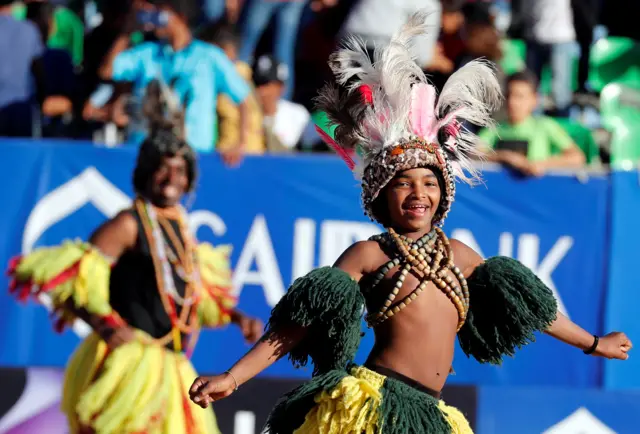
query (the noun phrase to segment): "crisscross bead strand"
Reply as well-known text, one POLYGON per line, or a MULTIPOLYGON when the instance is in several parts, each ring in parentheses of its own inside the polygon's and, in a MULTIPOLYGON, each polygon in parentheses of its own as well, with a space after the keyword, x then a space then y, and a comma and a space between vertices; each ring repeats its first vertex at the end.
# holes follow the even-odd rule
POLYGON ((462 326, 466 318, 469 306, 469 293, 467 283, 461 271, 453 264, 453 251, 447 238, 440 228, 436 228, 415 242, 407 237, 396 233, 393 229, 389 229, 388 234, 378 235, 371 238, 383 245, 396 251, 396 255, 389 262, 382 266, 372 282, 371 288, 377 286, 388 272, 396 266, 401 265, 401 271, 394 287, 378 312, 367 315, 367 321, 370 327, 376 326, 397 313, 411 303, 421 293, 425 290, 431 280, 451 300, 458 312, 458 331, 462 326), (394 305, 394 301, 403 285, 407 275, 412 270, 422 278, 416 288, 399 302, 394 305), (450 269, 459 285, 454 280, 448 272, 450 269))

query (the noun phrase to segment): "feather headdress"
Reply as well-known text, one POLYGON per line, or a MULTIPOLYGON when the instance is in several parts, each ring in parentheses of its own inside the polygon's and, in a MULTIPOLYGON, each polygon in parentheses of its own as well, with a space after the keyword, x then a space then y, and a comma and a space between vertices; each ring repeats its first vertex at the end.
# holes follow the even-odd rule
POLYGON ((380 192, 397 172, 417 167, 429 167, 439 169, 445 181, 446 197, 442 197, 440 209, 434 217, 434 223, 441 222, 445 217, 454 198, 456 178, 471 184, 479 179, 479 174, 471 161, 479 154, 477 137, 463 126, 465 121, 481 127, 491 124, 491 113, 498 108, 502 100, 501 90, 492 65, 484 61, 472 61, 453 74, 445 84, 439 97, 416 62, 412 50, 413 40, 426 32, 426 12, 422 11, 414 14, 398 33, 394 35, 386 47, 376 49, 372 60, 362 40, 352 36, 345 42, 344 47, 331 55, 329 62, 336 79, 336 84, 327 84, 320 92, 316 100, 317 107, 327 113, 330 123, 336 126, 334 138, 322 135, 327 144, 333 147, 362 181, 362 196, 366 214, 375 219, 372 204, 380 192))

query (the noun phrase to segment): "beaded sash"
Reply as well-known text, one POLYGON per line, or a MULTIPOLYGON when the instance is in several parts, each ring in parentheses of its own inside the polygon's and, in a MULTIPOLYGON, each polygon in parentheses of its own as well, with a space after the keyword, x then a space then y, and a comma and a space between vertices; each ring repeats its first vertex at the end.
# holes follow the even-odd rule
POLYGON ((397 233, 391 228, 385 233, 373 236, 369 239, 379 243, 389 251, 393 252, 391 260, 380 268, 369 289, 375 288, 383 279, 389 271, 395 267, 400 267, 400 273, 393 289, 389 294, 379 311, 370 313, 365 317, 370 328, 380 324, 403 309, 419 296, 431 281, 445 293, 455 306, 458 312, 458 331, 462 326, 466 319, 469 308, 469 292, 466 280, 460 269, 453 263, 453 253, 448 239, 442 230, 437 227, 416 241, 397 233), (400 301, 394 302, 404 283, 406 276, 411 272, 419 278, 419 285, 409 294, 400 301), (455 275, 455 280, 448 274, 449 269, 455 275))

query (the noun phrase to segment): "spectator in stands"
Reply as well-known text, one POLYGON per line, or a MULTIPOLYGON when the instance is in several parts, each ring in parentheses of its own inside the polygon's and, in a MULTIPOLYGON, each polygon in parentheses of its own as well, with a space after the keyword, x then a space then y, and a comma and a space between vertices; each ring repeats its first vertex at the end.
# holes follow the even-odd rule
POLYGON ((232 23, 236 22, 239 16, 243 0, 204 0, 202 6, 204 16, 207 22, 214 22, 225 19, 232 23))
POLYGON ((264 55, 257 59, 253 67, 253 77, 259 102, 264 116, 265 141, 267 150, 271 152, 276 152, 294 148, 299 142, 310 119, 310 114, 304 106, 283 99, 288 70, 284 64, 278 62, 274 56, 264 55))
MULTIPOLYGON (((72 59, 68 52, 62 49, 50 48, 45 48, 42 58, 44 73, 44 93, 45 99, 41 110, 44 116, 43 135, 48 136, 65 136, 66 124, 72 114, 72 102, 75 96, 76 80, 72 59)), ((36 25, 40 32, 41 41, 44 45, 53 31, 54 13, 54 6, 47 2, 30 2, 27 6, 26 16, 28 20, 36 25)))
POLYGON ((95 28, 90 31, 85 38, 83 74, 83 96, 82 101, 85 102, 96 89, 101 81, 98 72, 106 57, 110 49, 118 37, 123 33, 131 33, 133 29, 134 21, 131 11, 132 5, 130 0, 109 0, 101 3, 100 13, 102 17, 101 23, 95 28), (126 25, 132 28, 127 30, 126 25))
POLYGON ((351 11, 341 32, 347 35, 351 34, 361 37, 366 43, 368 50, 372 56, 375 46, 383 46, 388 44, 392 35, 402 27, 408 17, 420 10, 427 10, 431 13, 427 16, 427 24, 432 31, 426 35, 422 36, 417 40, 416 54, 418 63, 424 68, 428 67, 435 53, 440 26, 441 12, 441 6, 440 1, 434 0, 360 0, 351 11))
MULTIPOLYGON (((263 154, 265 150, 264 134, 262 125, 263 119, 262 113, 253 88, 251 66, 238 60, 237 55, 240 42, 240 35, 235 31, 234 26, 223 21, 216 24, 206 26, 198 35, 201 40, 215 45, 221 48, 230 60, 234 62, 239 73, 251 87, 252 91, 246 99, 249 119, 247 137, 244 152, 248 154, 263 154)), ((237 146, 239 139, 240 113, 237 105, 226 95, 222 94, 218 98, 217 106, 218 124, 218 137, 215 149, 223 152, 237 146)))
MULTIPOLYGON (((240 107, 240 141, 226 156, 229 162, 239 161, 247 140, 248 122, 246 98, 251 90, 244 79, 238 74, 234 65, 220 48, 194 39, 187 23, 195 7, 194 3, 183 0, 156 0, 145 4, 136 12, 142 25, 154 28, 159 42, 146 42, 127 50, 130 35, 125 33, 116 40, 101 70, 101 78, 133 83, 134 96, 141 98, 148 83, 155 79, 170 85, 186 110, 185 119, 188 143, 200 152, 211 152, 215 147, 215 118, 217 97, 222 93, 226 94, 240 107)), ((144 136, 144 129, 135 125, 133 141, 137 144, 144 136)))
POLYGON ((594 33, 594 29, 598 23, 600 8, 600 0, 571 0, 574 27, 578 44, 580 48, 580 54, 578 70, 578 92, 583 93, 589 93, 586 85, 589 73, 589 61, 591 46, 593 42, 594 33))
POLYGON ((462 33, 465 21, 463 10, 463 6, 466 0, 442 0, 442 13, 440 34, 437 45, 437 49, 427 69, 431 71, 438 71, 444 74, 448 75, 453 72, 454 67, 454 63, 464 50, 465 45, 462 33))
POLYGON ((300 21, 308 0, 248 0, 245 6, 245 14, 241 21, 241 25, 243 42, 239 54, 240 61, 251 63, 257 45, 272 17, 276 20, 273 48, 276 58, 288 68, 289 72, 285 90, 285 98, 290 99, 293 94, 293 77, 296 43, 300 21))
POLYGON ((527 48, 526 57, 527 68, 537 75, 535 76, 540 80, 544 65, 550 65, 552 78, 552 95, 555 105, 555 115, 564 117, 568 116, 573 97, 572 92, 572 68, 574 43, 576 38, 570 0, 531 0, 526 2, 526 8, 523 14, 522 29, 527 48))
POLYGON ((43 101, 45 84, 42 60, 44 49, 41 37, 37 28, 30 22, 17 21, 12 15, 13 0, 0 0, 0 136, 32 136, 32 127, 33 113, 39 102, 43 101))
MULTIPOLYGON (((72 58, 74 65, 79 66, 83 63, 84 25, 82 21, 72 10, 60 5, 55 7, 53 18, 54 21, 51 33, 48 38, 47 43, 49 47, 56 49, 61 49, 67 51, 72 58)), ((26 4, 38 2, 47 2, 47 0, 27 0, 22 3, 17 3, 13 10, 14 16, 18 19, 24 19, 26 16, 26 4)))
POLYGON ((464 45, 462 50, 455 59, 456 69, 475 59, 482 58, 498 63, 502 56, 500 45, 500 36, 495 24, 495 18, 491 10, 491 5, 483 2, 466 3, 462 9, 464 17, 463 41, 464 45))
POLYGON ((513 74, 507 78, 507 105, 508 121, 499 124, 496 129, 485 129, 480 132, 480 137, 485 143, 496 152, 487 152, 489 160, 501 163, 527 176, 540 176, 550 169, 561 168, 574 168, 583 166, 585 162, 585 156, 561 126, 551 118, 544 116, 533 116, 538 100, 536 90, 538 85, 535 75, 529 71, 524 71, 513 74))

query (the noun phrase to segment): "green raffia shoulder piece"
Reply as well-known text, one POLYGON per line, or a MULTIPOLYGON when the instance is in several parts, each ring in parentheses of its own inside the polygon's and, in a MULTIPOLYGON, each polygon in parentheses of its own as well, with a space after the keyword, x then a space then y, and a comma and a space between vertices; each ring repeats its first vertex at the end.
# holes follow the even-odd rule
POLYGON ((322 391, 328 391, 334 389, 348 374, 347 370, 343 368, 329 371, 325 373, 315 376, 309 381, 294 389, 279 399, 269 415, 264 431, 270 434, 291 434, 304 423, 306 415, 311 411, 315 404, 315 396, 322 391))
POLYGON ((361 338, 361 319, 364 307, 364 298, 360 291, 358 283, 352 279, 350 275, 340 269, 332 267, 323 267, 312 271, 294 282, 284 296, 273 309, 267 327, 267 331, 273 331, 281 327, 293 324, 307 328, 307 333, 303 341, 290 351, 289 357, 295 367, 305 366, 310 356, 314 365, 314 375, 336 369, 345 369, 346 365, 355 357, 361 338))
POLYGON ((460 346, 467 356, 472 356, 481 363, 501 364, 504 355, 514 356, 516 350, 535 340, 534 332, 546 330, 557 317, 557 303, 551 290, 528 268, 516 260, 506 257, 492 257, 477 267, 471 276, 467 279, 470 292, 470 309, 466 322, 458 334, 460 346))

